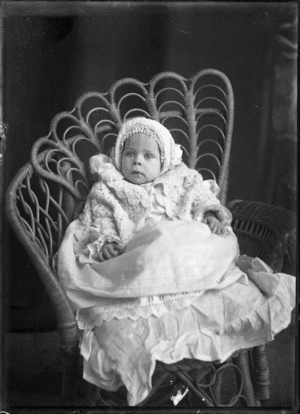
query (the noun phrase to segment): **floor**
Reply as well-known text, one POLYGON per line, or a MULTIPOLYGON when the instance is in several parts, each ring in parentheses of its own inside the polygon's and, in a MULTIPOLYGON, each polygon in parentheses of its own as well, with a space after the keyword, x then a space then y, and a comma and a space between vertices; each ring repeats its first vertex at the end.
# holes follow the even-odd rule
MULTIPOLYGON (((0 409, 4 409, 11 414, 15 412, 29 413, 31 409, 42 407, 60 407, 60 399, 61 363, 59 348, 59 338, 56 330, 51 332, 27 333, 8 333, 5 338, 5 350, 6 374, 4 378, 6 391, 0 409)), ((265 406, 276 408, 288 408, 294 406, 295 390, 295 376, 296 365, 295 356, 295 321, 289 327, 276 336, 275 340, 267 345, 267 351, 272 383, 271 398, 265 406)), ((74 407, 83 407, 87 405, 85 384, 81 380, 78 390, 74 407)), ((80 413, 77 411, 71 410, 72 413, 80 413)))

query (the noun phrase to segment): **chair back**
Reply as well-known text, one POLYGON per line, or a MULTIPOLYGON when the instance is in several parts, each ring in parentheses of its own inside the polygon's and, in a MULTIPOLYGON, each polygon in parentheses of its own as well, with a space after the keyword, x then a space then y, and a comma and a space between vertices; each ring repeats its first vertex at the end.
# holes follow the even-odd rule
POLYGON ((124 78, 114 83, 107 93, 93 92, 86 93, 78 99, 73 110, 61 112, 53 118, 48 135, 37 140, 33 146, 31 154, 31 161, 17 174, 8 192, 8 215, 14 227, 18 232, 23 234, 22 238, 28 250, 34 250, 34 254, 42 255, 47 264, 52 267, 52 259, 62 240, 66 227, 76 215, 84 202, 91 187, 88 171, 88 159, 97 153, 105 153, 109 155, 123 121, 133 116, 144 116, 160 121, 170 130, 176 142, 182 146, 184 162, 191 168, 196 168, 205 178, 214 178, 220 186, 220 199, 225 204, 226 198, 230 151, 233 126, 234 102, 232 87, 227 77, 220 71, 208 69, 199 72, 189 79, 173 72, 163 72, 153 77, 147 84, 133 78, 124 78))

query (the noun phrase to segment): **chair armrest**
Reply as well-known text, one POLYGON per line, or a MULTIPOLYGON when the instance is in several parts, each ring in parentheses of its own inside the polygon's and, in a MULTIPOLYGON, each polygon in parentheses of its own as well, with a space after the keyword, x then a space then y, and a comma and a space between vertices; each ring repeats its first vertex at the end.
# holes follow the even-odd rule
MULTIPOLYGON (((30 182, 33 175, 33 171, 32 166, 28 163, 18 172, 8 187, 6 194, 6 216, 16 236, 23 246, 30 258, 42 282, 54 308, 58 322, 58 330, 60 334, 61 342, 61 349, 63 356, 64 371, 70 373, 76 379, 75 373, 78 357, 78 330, 74 312, 61 286, 53 268, 50 266, 51 258, 49 247, 39 241, 50 240, 50 225, 43 230, 42 224, 49 223, 46 219, 50 216, 45 211, 44 205, 40 206, 37 194, 33 192, 30 182), (38 239, 38 234, 45 236, 38 239)), ((62 400, 67 402, 72 400, 75 389, 68 381, 64 379, 62 393, 62 400)), ((52 221, 56 227, 58 225, 52 221)))
POLYGON ((233 216, 232 227, 239 240, 240 250, 240 254, 246 254, 253 257, 258 257, 265 261, 276 272, 283 271, 287 273, 295 274, 296 268, 296 214, 293 212, 278 206, 256 201, 232 200, 227 205, 233 216))

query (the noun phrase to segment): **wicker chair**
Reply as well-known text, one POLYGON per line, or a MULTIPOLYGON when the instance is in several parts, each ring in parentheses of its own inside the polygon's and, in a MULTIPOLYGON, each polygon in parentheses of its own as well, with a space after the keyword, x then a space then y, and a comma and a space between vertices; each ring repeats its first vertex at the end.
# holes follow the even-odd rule
MULTIPOLYGON (((221 203, 226 204, 230 154, 234 113, 234 99, 231 85, 227 77, 217 70, 208 69, 199 72, 188 80, 173 72, 160 73, 146 84, 132 78, 123 79, 114 83, 107 93, 89 92, 78 99, 72 111, 59 113, 52 121, 49 134, 37 140, 32 148, 31 159, 16 175, 7 190, 6 205, 7 216, 14 231, 30 257, 48 293, 57 316, 63 360, 62 405, 72 405, 76 388, 79 356, 78 334, 74 313, 58 281, 53 264, 53 257, 61 242, 67 225, 76 218, 82 207, 91 186, 87 165, 89 157, 100 151, 109 154, 123 120, 133 116, 143 115, 160 121, 171 130, 175 140, 182 145, 185 161, 189 167, 197 169, 206 178, 215 178, 219 184, 221 203)), ((260 401, 269 398, 269 372, 264 346, 238 352, 223 364, 185 360, 173 365, 158 363, 154 377, 153 392, 142 404, 160 404, 155 396, 165 385, 174 387, 187 386, 191 392, 186 400, 190 405, 207 406, 260 405, 260 401), (232 368, 237 380, 237 389, 230 401, 222 402, 222 374, 232 368)), ((234 215, 233 225, 240 242, 241 252, 260 257, 277 271, 281 269, 287 251, 294 239, 292 233, 295 226, 295 218, 293 214, 283 209, 261 203, 234 200, 227 205, 234 215)), ((110 395, 107 404, 127 404, 110 395)))

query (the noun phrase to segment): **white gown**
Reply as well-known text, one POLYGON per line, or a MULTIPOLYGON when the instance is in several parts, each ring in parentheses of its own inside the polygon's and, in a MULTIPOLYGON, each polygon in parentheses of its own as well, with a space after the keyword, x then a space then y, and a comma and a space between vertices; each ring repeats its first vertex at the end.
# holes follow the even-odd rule
POLYGON ((234 351, 263 344, 272 340, 276 334, 289 325, 291 318, 291 312, 295 305, 295 277, 281 273, 273 274, 270 268, 259 259, 240 256, 236 236, 231 232, 220 236, 212 234, 208 226, 200 222, 185 220, 161 220, 162 207, 153 196, 153 204, 146 225, 128 244, 124 253, 116 258, 100 263, 79 263, 74 254, 75 235, 81 224, 75 220, 68 228, 58 256, 58 268, 60 280, 77 314, 78 325, 82 332, 80 348, 84 361, 84 378, 102 389, 114 391, 124 384, 128 391, 128 405, 135 405, 145 399, 151 390, 151 379, 157 360, 172 364, 184 358, 191 358, 206 361, 225 361, 234 351))

